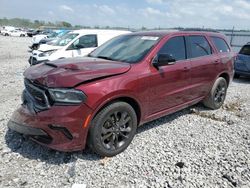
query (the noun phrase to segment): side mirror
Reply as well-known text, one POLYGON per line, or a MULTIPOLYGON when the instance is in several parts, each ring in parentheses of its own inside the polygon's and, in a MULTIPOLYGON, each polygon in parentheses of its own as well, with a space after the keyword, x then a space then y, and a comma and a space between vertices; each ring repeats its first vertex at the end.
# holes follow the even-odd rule
POLYGON ((159 54, 154 58, 153 63, 153 65, 156 67, 162 66, 175 64, 176 60, 170 55, 168 54, 159 54))

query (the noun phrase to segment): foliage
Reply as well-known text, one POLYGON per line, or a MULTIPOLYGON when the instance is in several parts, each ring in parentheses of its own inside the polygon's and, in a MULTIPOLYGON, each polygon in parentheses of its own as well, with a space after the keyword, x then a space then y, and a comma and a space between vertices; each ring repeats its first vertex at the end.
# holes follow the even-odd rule
POLYGON ((40 20, 36 20, 32 21, 28 19, 18 18, 6 19, 8 18, 0 18, 0 26, 13 26, 17 27, 32 28, 38 28, 42 26, 64 28, 72 28, 72 25, 69 23, 65 21, 59 21, 54 23, 49 21, 49 22, 42 21, 40 20))

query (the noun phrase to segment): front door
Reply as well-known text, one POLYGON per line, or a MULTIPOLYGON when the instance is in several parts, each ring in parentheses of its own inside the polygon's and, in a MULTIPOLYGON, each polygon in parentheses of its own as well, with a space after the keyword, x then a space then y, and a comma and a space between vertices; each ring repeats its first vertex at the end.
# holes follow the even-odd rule
POLYGON ((177 36, 171 38, 162 46, 158 52, 158 54, 167 54, 172 56, 176 61, 174 64, 162 66, 156 68, 152 66, 151 69, 151 73, 148 78, 148 84, 150 89, 149 89, 151 93, 149 99, 149 104, 148 115, 152 115, 159 112, 166 110, 184 103, 188 101, 188 99, 190 92, 188 87, 190 83, 190 62, 187 58, 186 48, 185 43, 185 38, 181 36, 177 36))
POLYGON ((71 53, 72 53, 72 57, 79 57, 84 56, 90 53, 91 52, 98 46, 97 41, 97 35, 93 34, 89 35, 86 35, 82 36, 77 39, 72 44, 69 48, 71 53))

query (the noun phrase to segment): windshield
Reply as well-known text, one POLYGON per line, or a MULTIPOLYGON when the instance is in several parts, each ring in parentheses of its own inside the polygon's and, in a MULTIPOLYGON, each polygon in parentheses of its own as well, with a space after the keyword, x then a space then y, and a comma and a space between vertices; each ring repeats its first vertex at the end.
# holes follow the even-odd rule
POLYGON ((59 35, 57 34, 59 33, 54 32, 53 32, 49 34, 48 37, 49 38, 54 38, 59 35))
POLYGON ((57 36, 59 38, 63 37, 65 35, 71 31, 62 31, 64 32, 60 32, 57 36))
POLYGON ((159 41, 159 37, 151 36, 128 35, 122 35, 124 36, 119 36, 107 42, 98 48, 90 54, 88 55, 91 57, 102 58, 117 61, 121 61, 131 63, 135 63, 143 59, 145 56, 155 44, 159 41))
POLYGON ((250 55, 250 45, 246 45, 244 46, 243 46, 239 53, 240 54, 246 55, 250 55))
POLYGON ((56 46, 65 46, 74 39, 76 38, 74 37, 76 37, 80 34, 74 33, 69 33, 65 35, 61 38, 57 40, 54 44, 56 46))

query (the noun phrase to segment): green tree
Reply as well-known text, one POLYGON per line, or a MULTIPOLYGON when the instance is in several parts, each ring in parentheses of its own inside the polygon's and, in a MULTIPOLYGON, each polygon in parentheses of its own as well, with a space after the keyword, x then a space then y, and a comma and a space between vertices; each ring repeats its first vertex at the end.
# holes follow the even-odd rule
POLYGON ((62 21, 62 26, 68 28, 72 27, 73 26, 69 23, 65 21, 62 21))

